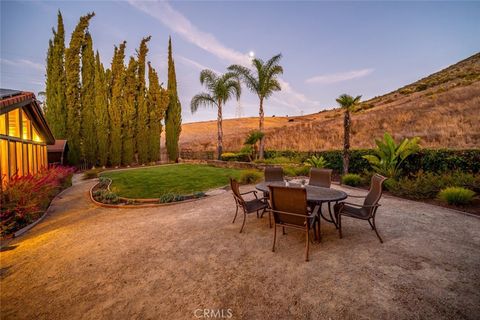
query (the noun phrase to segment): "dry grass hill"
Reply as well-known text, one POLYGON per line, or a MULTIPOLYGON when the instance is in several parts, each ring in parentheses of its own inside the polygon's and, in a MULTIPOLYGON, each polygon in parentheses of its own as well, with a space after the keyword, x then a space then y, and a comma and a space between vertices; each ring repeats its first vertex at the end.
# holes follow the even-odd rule
MULTIPOLYGON (((385 95, 365 101, 352 115, 352 148, 366 148, 374 146, 374 138, 381 137, 386 130, 398 138, 419 136, 423 147, 469 148, 480 147, 480 53, 476 54, 449 67, 385 95)), ((269 117, 265 119, 267 149, 276 150, 297 150, 304 151, 338 149, 342 148, 343 130, 342 110, 334 109, 298 117, 269 117)), ((183 124, 180 142, 182 149, 191 149, 195 151, 215 150, 216 142, 216 121, 183 124)), ((228 151, 236 151, 240 149, 248 132, 258 127, 258 117, 224 120, 224 149, 228 151)))

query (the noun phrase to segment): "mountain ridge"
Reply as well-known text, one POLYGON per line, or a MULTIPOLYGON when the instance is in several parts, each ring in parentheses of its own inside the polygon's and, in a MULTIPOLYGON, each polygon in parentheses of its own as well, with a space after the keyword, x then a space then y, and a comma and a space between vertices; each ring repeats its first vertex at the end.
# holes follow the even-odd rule
MULTIPOLYGON (((352 148, 369 148, 374 146, 374 138, 380 138, 386 130, 398 139, 405 137, 420 136, 422 147, 435 148, 480 148, 480 52, 441 70, 397 89, 389 93, 362 102, 352 114, 352 135, 351 140, 352 148)), ((302 116, 290 117, 265 117, 266 147, 272 150, 288 150, 311 151, 342 148, 343 130, 343 110, 336 108, 302 116)), ((198 151, 215 151, 216 135, 216 120, 183 124, 180 140, 180 148, 198 151)), ((258 127, 258 117, 224 119, 224 151, 239 151, 249 131, 254 130, 258 127)))

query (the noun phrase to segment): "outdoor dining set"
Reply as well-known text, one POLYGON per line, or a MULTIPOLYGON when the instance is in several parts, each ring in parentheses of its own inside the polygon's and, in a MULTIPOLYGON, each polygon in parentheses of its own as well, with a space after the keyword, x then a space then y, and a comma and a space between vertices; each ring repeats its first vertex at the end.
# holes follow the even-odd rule
POLYGON ((306 239, 305 258, 308 262, 309 255, 310 232, 313 231, 315 240, 321 241, 320 223, 322 219, 334 225, 338 230, 340 239, 342 236, 342 216, 354 218, 368 221, 372 230, 374 230, 379 240, 383 243, 375 224, 375 218, 382 192, 383 183, 387 178, 377 174, 372 177, 369 191, 365 197, 348 195, 343 191, 331 188, 332 169, 311 168, 307 184, 304 179, 299 183, 293 183, 285 179, 282 167, 265 167, 265 180, 255 186, 257 190, 240 193, 239 183, 235 179, 230 179, 231 188, 236 205, 235 216, 232 223, 236 220, 239 211, 243 211, 243 222, 240 230, 241 234, 246 224, 246 216, 251 213, 256 213, 257 218, 262 218, 264 214, 268 213, 270 229, 272 226, 272 215, 273 221, 274 237, 272 251, 275 251, 275 246, 277 235, 277 227, 281 227, 284 235, 286 227, 305 231, 306 239), (364 198, 363 205, 344 201, 347 197, 364 198), (325 214, 322 210, 322 205, 326 203, 325 214), (263 196, 258 196, 260 191, 263 196), (247 195, 252 195, 247 199, 247 195))

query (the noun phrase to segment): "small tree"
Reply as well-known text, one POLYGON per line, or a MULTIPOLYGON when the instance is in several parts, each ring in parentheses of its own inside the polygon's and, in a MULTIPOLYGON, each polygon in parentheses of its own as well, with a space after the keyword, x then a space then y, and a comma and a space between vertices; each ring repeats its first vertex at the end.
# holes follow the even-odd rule
POLYGON ((397 145, 390 134, 385 132, 383 141, 379 140, 376 140, 377 148, 374 155, 367 155, 363 156, 370 164, 376 172, 390 178, 395 178, 399 176, 401 172, 401 165, 406 158, 412 154, 418 152, 419 148, 419 137, 415 137, 411 139, 407 138, 397 145))
POLYGON ((317 168, 325 168, 328 164, 328 163, 324 158, 323 156, 318 157, 314 155, 312 156, 306 160, 304 164, 310 166, 317 168))
POLYGON ((249 155, 250 161, 251 161, 258 158, 258 154, 259 149, 258 144, 264 137, 266 135, 262 132, 258 130, 255 130, 250 132, 246 139, 244 143, 245 147, 242 149, 242 153, 250 154, 249 155))
POLYGON ((361 96, 356 96, 355 98, 347 94, 343 94, 338 98, 336 100, 343 110, 344 108, 344 134, 343 169, 343 174, 348 174, 349 162, 350 135, 351 125, 350 112, 354 110, 354 109, 360 102, 361 96))

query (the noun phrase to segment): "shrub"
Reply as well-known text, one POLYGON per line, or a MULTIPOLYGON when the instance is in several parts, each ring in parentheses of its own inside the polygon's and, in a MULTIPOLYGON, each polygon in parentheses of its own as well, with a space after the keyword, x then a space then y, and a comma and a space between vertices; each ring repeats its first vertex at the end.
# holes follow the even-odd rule
POLYGON ((116 193, 110 191, 106 191, 103 196, 104 200, 105 203, 114 204, 118 203, 119 199, 116 193))
POLYGON ((362 157, 367 160, 376 172, 387 177, 393 178, 399 176, 401 170, 401 166, 405 159, 412 154, 416 153, 419 149, 418 143, 420 138, 416 137, 411 139, 406 138, 401 143, 397 144, 389 133, 385 132, 383 141, 379 140, 375 140, 377 147, 372 155, 366 155, 362 157))
POLYGON ((282 164, 288 164, 295 163, 297 162, 293 159, 282 156, 279 157, 271 158, 270 159, 256 160, 253 162, 258 163, 267 164, 271 165, 282 164))
POLYGON ((476 193, 466 188, 458 187, 450 187, 441 190, 438 195, 438 198, 452 205, 465 205, 471 203, 476 193))
POLYGON ((456 172, 438 174, 431 172, 425 172, 421 171, 410 177, 404 177, 397 180, 392 180, 388 186, 389 191, 396 195, 414 199, 427 199, 435 198, 442 189, 450 187, 461 187, 476 190, 480 190, 480 175, 474 175, 470 173, 456 172))
POLYGON ((363 180, 361 176, 357 174, 354 174, 350 173, 350 174, 343 175, 341 179, 342 183, 343 184, 351 186, 357 186, 362 184, 363 180))
POLYGON ((2 236, 12 233, 33 222, 38 219, 48 206, 53 198, 63 189, 71 184, 71 179, 74 169, 72 168, 56 166, 43 170, 34 175, 16 176, 11 177, 7 184, 0 194, 0 229, 2 236))
POLYGON ((316 168, 323 168, 327 166, 328 164, 328 163, 323 156, 320 156, 318 157, 314 155, 313 155, 305 161, 305 164, 316 168))
POLYGON ((232 153, 228 152, 226 153, 222 153, 221 158, 224 161, 240 161, 245 162, 249 161, 249 155, 241 152, 239 153, 232 153))
POLYGON ((308 176, 311 168, 309 167, 311 166, 297 166, 299 167, 295 167, 294 166, 295 176, 308 176))
POLYGON ((109 178, 101 176, 99 176, 99 182, 98 187, 101 188, 106 188, 110 182, 111 180, 109 178))
POLYGON ((230 161, 236 157, 236 153, 226 152, 227 153, 222 153, 221 158, 224 161, 230 161))
POLYGON ((84 172, 83 174, 83 178, 84 180, 97 178, 99 174, 100 173, 104 170, 103 169, 97 168, 93 169, 91 169, 84 172))
POLYGON ((193 198, 201 198, 206 196, 207 195, 203 192, 196 192, 193 194, 193 198))
POLYGON ((174 201, 182 201, 186 199, 187 198, 183 195, 175 195, 174 197, 174 201))
POLYGON ((241 184, 252 184, 257 182, 263 179, 263 174, 260 172, 256 170, 244 170, 240 173, 240 177, 239 179, 241 184))
MULTIPOLYGON (((401 164, 402 174, 405 175, 414 174, 421 170, 439 173, 454 171, 460 171, 474 173, 480 173, 480 149, 453 150, 447 149, 421 149, 416 153, 411 155, 401 164)), ((266 159, 281 157, 286 157, 290 159, 295 159, 298 163, 302 163, 312 155, 323 156, 328 163, 328 167, 332 169, 337 173, 341 173, 343 165, 342 162, 342 150, 336 150, 313 152, 304 152, 287 150, 285 151, 276 151, 268 150, 265 154, 266 159)), ((366 170, 371 170, 370 163, 362 156, 371 154, 375 151, 371 149, 354 149, 350 151, 350 159, 349 172, 361 174, 366 170)))
POLYGON ((175 201, 175 199, 176 195, 171 193, 167 193, 160 196, 159 201, 161 203, 169 203, 175 201))

